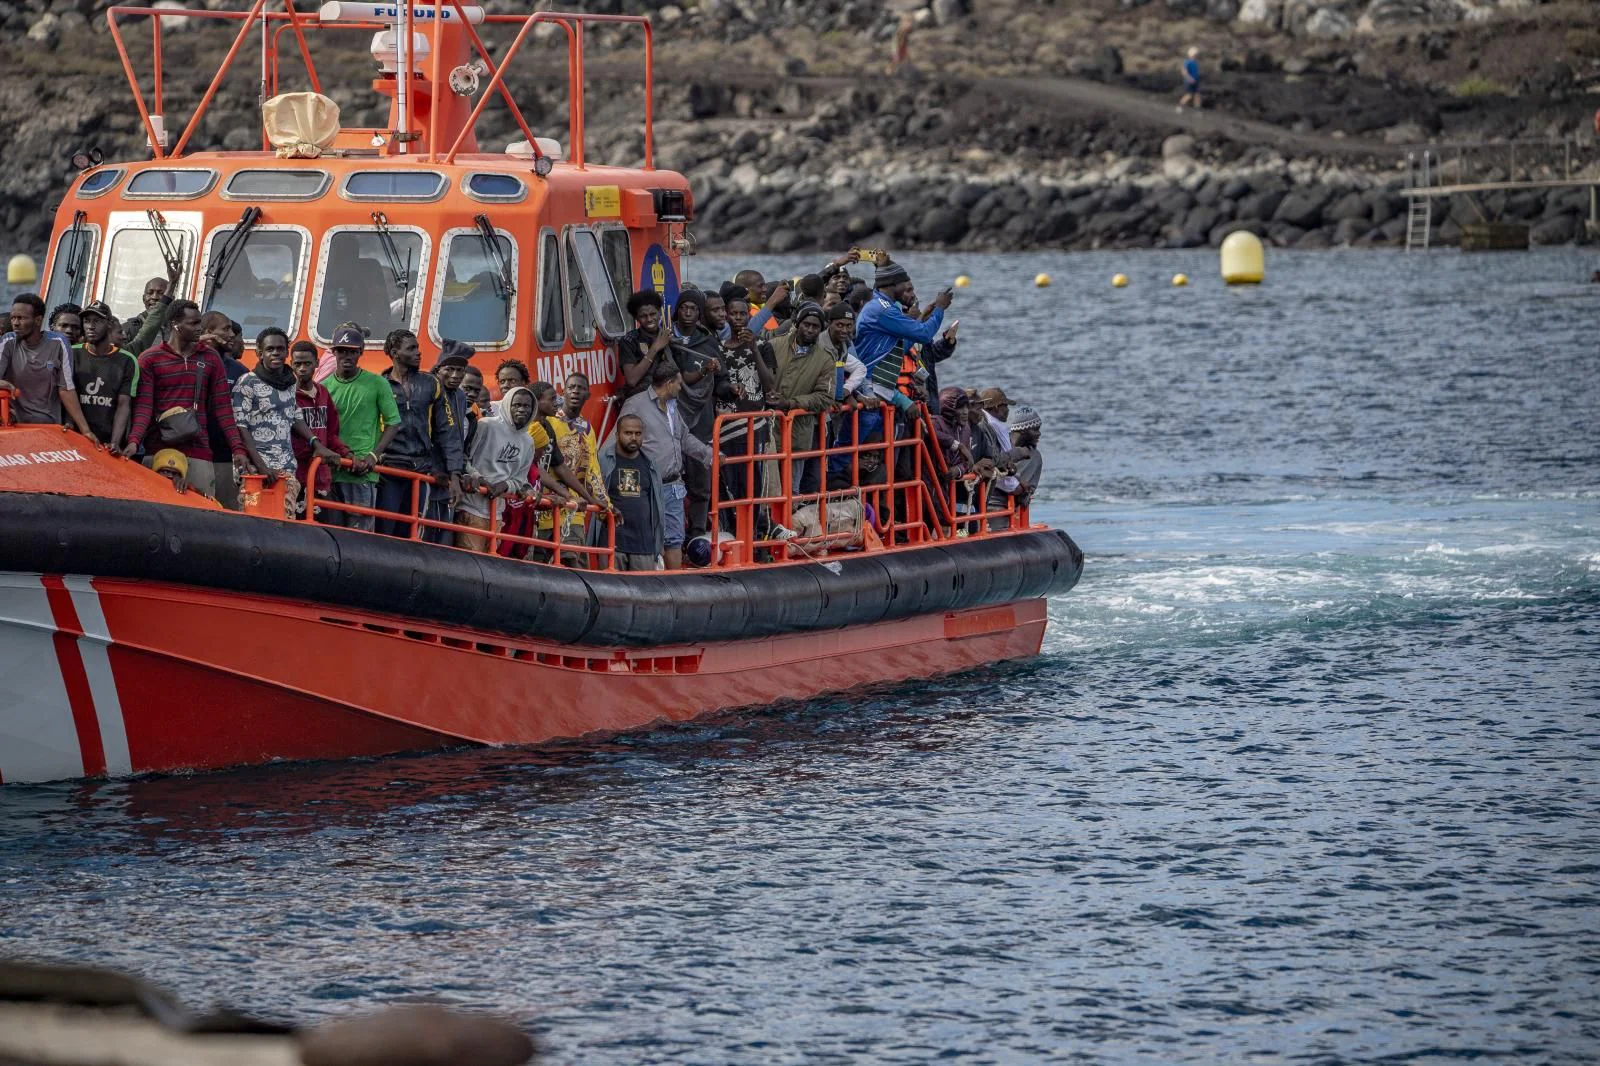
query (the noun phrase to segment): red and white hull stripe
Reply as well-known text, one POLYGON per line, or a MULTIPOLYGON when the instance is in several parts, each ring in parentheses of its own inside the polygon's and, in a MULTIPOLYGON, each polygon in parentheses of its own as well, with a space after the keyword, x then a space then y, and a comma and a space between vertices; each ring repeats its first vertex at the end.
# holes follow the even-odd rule
POLYGON ((97 593, 87 577, 0 573, 0 783, 55 780, 88 776, 123 775, 132 772, 128 740, 108 654, 110 637, 97 593))

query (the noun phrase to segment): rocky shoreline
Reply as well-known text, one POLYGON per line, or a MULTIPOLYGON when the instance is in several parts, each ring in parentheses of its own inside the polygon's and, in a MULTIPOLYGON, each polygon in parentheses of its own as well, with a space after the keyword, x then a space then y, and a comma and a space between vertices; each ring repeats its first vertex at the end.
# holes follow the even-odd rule
MULTIPOLYGON (((1232 230, 1248 229, 1280 248, 1379 247, 1404 243, 1407 202, 1401 191, 1405 145, 1432 140, 1560 138, 1580 146, 1583 165, 1600 172, 1591 117, 1600 87, 1600 34, 1505 3, 1462 16, 1457 0, 1243 0, 1089 0, 1068 10, 1027 0, 933 0, 918 12, 912 69, 883 76, 884 41, 901 16, 880 0, 609 0, 618 10, 650 12, 657 31, 656 162, 691 178, 701 247, 776 253, 856 245, 994 250, 1216 246, 1232 230), (1176 42, 1202 43, 1215 107, 1174 114, 1176 42), (1377 23, 1351 39, 1329 31, 1336 14, 1377 23), (1462 76, 1492 75, 1482 95, 1462 95, 1462 76), (783 47, 809 25, 825 31, 805 48, 783 47), (1403 14, 1422 28, 1384 29, 1403 14), (1557 45, 1573 54, 1558 62, 1545 49, 1557 45)), ((109 160, 143 156, 143 139, 100 15, 106 0, 0 0, 0 21, 28 36, 0 46, 9 76, 1 86, 0 137, 9 150, 0 174, 0 231, 13 248, 42 251, 76 148, 99 147, 109 160)), ((632 166, 642 161, 637 62, 624 32, 595 31, 585 135, 590 161, 632 166)), ((1580 188, 1521 191, 1435 205, 1433 244, 1450 245, 1479 217, 1528 223, 1533 245, 1584 241, 1590 194, 1580 188)), ((506 80, 531 123, 544 135, 566 140, 566 107, 557 72, 517 68, 506 80)), ((193 144, 198 149, 249 149, 257 142, 254 94, 225 91, 193 144)), ((205 70, 220 60, 224 38, 170 27, 169 69, 205 70)), ((363 83, 335 94, 350 126, 382 125, 385 110, 363 83)), ((168 80, 168 112, 186 116, 203 88, 200 79, 168 80)), ((509 118, 490 109, 480 139, 487 147, 516 139, 509 118)), ((355 48, 332 58, 365 72, 371 57, 355 48)), ((491 9, 524 9, 510 0, 488 0, 491 9)), ((205 6, 236 6, 244 0, 203 0, 205 6)))
MULTIPOLYGON (((761 174, 746 164, 713 164, 692 170, 699 240, 720 250, 782 253, 850 246, 992 250, 1216 247, 1232 231, 1247 230, 1280 248, 1393 247, 1405 242, 1407 201, 1397 180, 1308 165, 1211 168, 1171 155, 1162 174, 1132 175, 1119 164, 1064 180, 1043 181, 1014 176, 988 180, 965 173, 916 172, 889 177, 848 169, 799 176, 761 174)), ((1564 244, 1583 239, 1587 189, 1539 190, 1490 197, 1504 220, 1526 222, 1534 245, 1564 244)), ((1444 247, 1459 244, 1463 225, 1478 219, 1470 205, 1437 206, 1431 242, 1444 247)))

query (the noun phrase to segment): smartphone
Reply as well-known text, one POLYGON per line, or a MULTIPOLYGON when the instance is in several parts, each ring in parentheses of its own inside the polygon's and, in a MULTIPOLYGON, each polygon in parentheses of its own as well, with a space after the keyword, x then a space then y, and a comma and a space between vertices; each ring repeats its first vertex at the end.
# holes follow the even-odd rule
POLYGON ((945 329, 945 332, 953 333, 957 331, 960 324, 959 318, 951 321, 945 329))

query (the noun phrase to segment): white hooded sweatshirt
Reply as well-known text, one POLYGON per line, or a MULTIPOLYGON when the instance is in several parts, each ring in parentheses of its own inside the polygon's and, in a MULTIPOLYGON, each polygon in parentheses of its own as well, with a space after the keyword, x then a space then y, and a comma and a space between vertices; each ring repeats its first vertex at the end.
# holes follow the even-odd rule
MULTIPOLYGON (((509 401, 498 404, 496 413, 481 420, 477 425, 471 449, 466 461, 466 472, 473 477, 482 477, 492 483, 506 482, 514 492, 526 492, 529 488, 529 475, 535 452, 534 443, 525 426, 520 428, 513 425, 509 412, 509 401)), ((490 497, 473 491, 462 498, 460 509, 481 518, 488 519, 490 497)), ((532 400, 532 394, 527 388, 517 387, 509 391, 503 400, 508 401, 518 392, 527 392, 532 400)))

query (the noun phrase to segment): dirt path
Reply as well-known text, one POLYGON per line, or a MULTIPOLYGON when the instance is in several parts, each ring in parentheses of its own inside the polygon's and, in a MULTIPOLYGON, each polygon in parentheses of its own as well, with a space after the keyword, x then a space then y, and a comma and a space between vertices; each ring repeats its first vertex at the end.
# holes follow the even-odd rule
POLYGON ((1082 79, 1056 77, 991 79, 974 84, 973 91, 1000 94, 1008 99, 1025 98, 1058 106, 1067 111, 1102 113, 1153 128, 1224 137, 1238 143, 1271 147, 1287 155, 1308 154, 1323 156, 1366 157, 1392 155, 1394 150, 1380 143, 1356 138, 1338 138, 1310 133, 1299 133, 1265 122, 1233 116, 1221 110, 1176 110, 1174 99, 1082 79))
MULTIPOLYGON (((1176 111, 1174 98, 1067 76, 1018 78, 952 79, 948 82, 973 94, 1014 103, 1020 99, 1059 115, 1105 115, 1157 131, 1222 137, 1240 144, 1269 147, 1287 156, 1304 155, 1358 159, 1391 157, 1396 150, 1379 142, 1354 137, 1340 138, 1314 133, 1300 133, 1267 122, 1231 115, 1226 110, 1176 111)), ((738 88, 771 88, 786 81, 827 94, 862 84, 859 79, 824 76, 789 77, 763 70, 724 70, 709 78, 704 70, 663 71, 658 71, 658 81, 680 78, 710 81, 738 88)))

